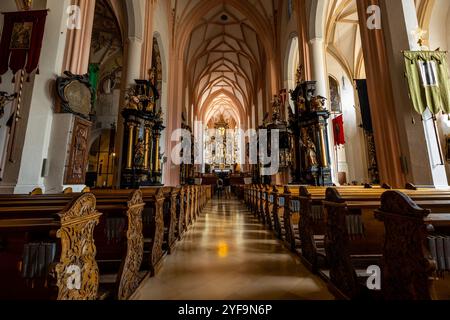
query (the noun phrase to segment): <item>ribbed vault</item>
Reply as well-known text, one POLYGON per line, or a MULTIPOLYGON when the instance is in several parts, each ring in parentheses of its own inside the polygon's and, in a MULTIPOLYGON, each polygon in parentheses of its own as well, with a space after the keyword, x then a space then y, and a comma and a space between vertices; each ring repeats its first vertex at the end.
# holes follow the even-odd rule
MULTIPOLYGON (((186 85, 189 96, 188 105, 193 106, 196 117, 207 122, 211 119, 219 116, 224 111, 238 124, 245 122, 255 101, 258 91, 263 87, 266 71, 267 53, 252 20, 235 6, 231 5, 229 1, 216 1, 215 7, 202 17, 193 28, 186 46, 184 58, 185 64, 186 85)), ((264 0, 260 1, 254 1, 255 13, 262 18, 260 24, 270 21, 273 13, 272 1, 264 0)), ((188 8, 195 7, 195 1, 181 1, 185 6, 183 12, 178 15, 184 17, 188 8)))
POLYGON ((364 73, 364 65, 361 42, 357 10, 356 5, 356 0, 332 0, 328 2, 327 17, 325 29, 325 34, 327 46, 327 51, 340 63, 350 79, 361 77, 364 73))

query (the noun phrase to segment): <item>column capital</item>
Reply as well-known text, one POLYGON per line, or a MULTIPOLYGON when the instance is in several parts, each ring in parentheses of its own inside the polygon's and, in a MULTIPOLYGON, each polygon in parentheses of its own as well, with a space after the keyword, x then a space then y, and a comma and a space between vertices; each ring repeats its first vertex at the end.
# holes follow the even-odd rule
POLYGON ((308 40, 309 43, 312 44, 317 44, 324 43, 324 39, 321 37, 316 37, 318 38, 313 38, 308 40))

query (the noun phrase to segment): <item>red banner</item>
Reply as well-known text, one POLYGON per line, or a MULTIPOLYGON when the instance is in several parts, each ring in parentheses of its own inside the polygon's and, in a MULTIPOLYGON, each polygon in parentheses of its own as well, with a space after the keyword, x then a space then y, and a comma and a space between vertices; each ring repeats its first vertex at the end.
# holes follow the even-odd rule
POLYGON ((10 68, 15 75, 20 70, 24 69, 29 74, 36 70, 38 67, 41 51, 47 14, 48 10, 41 10, 37 11, 28 11, 4 13, 4 23, 2 37, 0 45, 0 76, 6 73, 10 68))
POLYGON ((335 146, 345 145, 345 140, 344 125, 343 116, 341 115, 332 120, 334 121, 333 122, 334 142, 335 146))

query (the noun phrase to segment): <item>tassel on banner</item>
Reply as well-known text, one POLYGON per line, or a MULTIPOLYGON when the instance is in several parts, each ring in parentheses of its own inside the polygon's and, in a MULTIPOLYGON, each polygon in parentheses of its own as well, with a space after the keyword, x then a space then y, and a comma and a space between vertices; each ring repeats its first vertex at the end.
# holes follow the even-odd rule
POLYGON ((12 83, 15 84, 15 74, 12 79, 12 83))
POLYGON ((0 75, 0 84, 2 84, 2 77, 0 75))
POLYGON ((27 77, 26 82, 30 82, 30 76, 28 73, 27 77))
POLYGON ((40 73, 40 71, 39 66, 36 71, 36 75, 39 75, 40 73))

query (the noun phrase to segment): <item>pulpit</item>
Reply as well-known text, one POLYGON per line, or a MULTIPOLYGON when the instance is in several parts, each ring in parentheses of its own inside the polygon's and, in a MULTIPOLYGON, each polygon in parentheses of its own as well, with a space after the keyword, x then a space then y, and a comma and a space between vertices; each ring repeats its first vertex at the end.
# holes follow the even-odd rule
POLYGON ((316 89, 316 81, 301 81, 301 77, 298 76, 297 86, 295 90, 291 92, 291 97, 294 104, 294 111, 290 110, 289 121, 289 127, 294 134, 292 136, 292 143, 294 147, 293 159, 292 176, 292 184, 305 184, 317 186, 331 186, 332 184, 330 152, 328 134, 328 120, 330 116, 330 112, 325 108, 325 98, 320 96, 315 95, 316 89))

